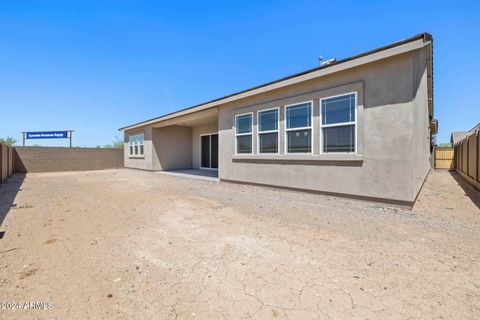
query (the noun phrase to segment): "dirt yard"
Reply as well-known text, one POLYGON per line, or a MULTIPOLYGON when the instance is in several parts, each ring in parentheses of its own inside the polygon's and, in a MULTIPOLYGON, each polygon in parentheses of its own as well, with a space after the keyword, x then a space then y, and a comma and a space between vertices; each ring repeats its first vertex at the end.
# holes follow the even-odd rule
POLYGON ((30 174, 24 178, 18 174, 0 188, 0 221, 4 218, 0 242, 0 319, 419 319, 480 319, 480 195, 447 172, 436 172, 429 177, 413 211, 370 203, 304 193, 189 179, 133 170, 111 170, 95 172, 30 174), (24 310, 25 302, 44 302, 45 310, 34 304, 24 310), (21 310, 5 310, 13 305, 21 310))

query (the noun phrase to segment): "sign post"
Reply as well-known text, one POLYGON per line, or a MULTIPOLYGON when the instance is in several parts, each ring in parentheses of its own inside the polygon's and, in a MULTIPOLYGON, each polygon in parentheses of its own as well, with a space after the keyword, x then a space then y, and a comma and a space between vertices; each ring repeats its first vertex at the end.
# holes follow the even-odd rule
POLYGON ((27 132, 22 132, 23 142, 23 146, 25 146, 25 140, 30 139, 69 139, 70 145, 70 149, 72 146, 72 136, 73 130, 65 130, 63 131, 49 131, 27 132))

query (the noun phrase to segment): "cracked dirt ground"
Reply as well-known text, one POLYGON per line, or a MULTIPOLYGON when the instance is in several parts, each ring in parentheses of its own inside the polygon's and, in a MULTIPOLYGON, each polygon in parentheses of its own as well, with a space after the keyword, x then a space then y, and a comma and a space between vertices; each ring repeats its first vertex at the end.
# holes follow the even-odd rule
POLYGON ((0 319, 480 319, 480 216, 478 192, 469 189, 470 199, 449 172, 436 172, 430 176, 413 211, 371 203, 282 190, 187 179, 133 170, 110 170, 93 172, 28 174, 14 199, 15 190, 23 179, 18 174, 0 189, 0 211, 7 214, 1 228, 4 234, 0 242, 0 301, 45 301, 54 303, 50 310, 0 310, 0 319), (9 210, 9 199, 15 206, 9 210))

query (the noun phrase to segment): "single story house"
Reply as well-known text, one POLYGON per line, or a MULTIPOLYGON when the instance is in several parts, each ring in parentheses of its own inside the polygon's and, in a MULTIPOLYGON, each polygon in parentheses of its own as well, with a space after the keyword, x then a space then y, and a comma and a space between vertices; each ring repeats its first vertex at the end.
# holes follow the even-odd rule
POLYGON ((217 170, 219 181, 244 183, 312 191, 321 193, 390 202, 402 205, 412 205, 431 167, 432 159, 432 137, 436 128, 433 110, 432 35, 424 33, 396 43, 338 61, 331 61, 315 68, 172 113, 121 128, 124 132, 125 150, 125 167, 156 171, 162 170, 191 169, 217 170))
POLYGON ((472 133, 479 129, 480 129, 480 123, 478 123, 478 124, 468 131, 456 131, 451 133, 451 138, 450 143, 451 141, 452 146, 456 146, 457 144, 468 136, 472 133))

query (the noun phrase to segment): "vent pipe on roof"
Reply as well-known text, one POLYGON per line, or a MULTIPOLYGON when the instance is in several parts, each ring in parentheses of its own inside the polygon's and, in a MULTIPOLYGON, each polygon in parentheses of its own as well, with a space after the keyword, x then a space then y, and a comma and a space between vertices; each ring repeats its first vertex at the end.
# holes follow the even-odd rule
POLYGON ((318 58, 319 62, 319 65, 322 66, 323 62, 323 56, 319 56, 318 58))
POLYGON ((336 62, 336 58, 332 58, 328 60, 324 61, 323 62, 323 58, 321 55, 319 58, 320 66, 326 66, 336 62))

